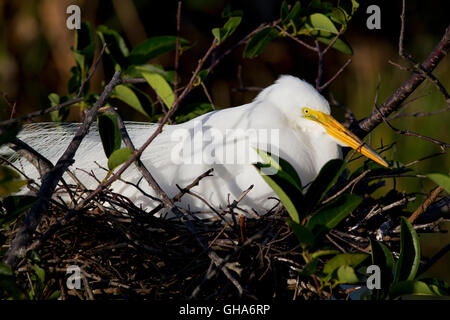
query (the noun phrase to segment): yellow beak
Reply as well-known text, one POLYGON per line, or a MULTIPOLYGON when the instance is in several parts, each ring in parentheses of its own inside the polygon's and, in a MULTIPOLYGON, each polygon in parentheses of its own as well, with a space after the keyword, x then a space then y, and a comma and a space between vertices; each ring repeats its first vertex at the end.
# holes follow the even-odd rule
POLYGON ((378 154, 363 142, 355 135, 336 120, 332 116, 319 111, 314 110, 310 110, 309 114, 304 117, 311 120, 312 120, 322 125, 326 130, 328 134, 340 141, 346 145, 354 149, 370 159, 386 167, 389 167, 388 163, 378 154))

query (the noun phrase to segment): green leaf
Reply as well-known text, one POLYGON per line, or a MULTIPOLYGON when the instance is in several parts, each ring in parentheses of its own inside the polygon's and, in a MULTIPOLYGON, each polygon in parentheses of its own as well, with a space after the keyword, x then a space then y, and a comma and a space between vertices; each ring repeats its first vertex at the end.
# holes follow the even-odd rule
POLYGON ((450 287, 448 283, 444 280, 439 279, 435 278, 421 278, 420 282, 421 281, 427 284, 432 291, 437 295, 442 296, 450 296, 450 287))
POLYGON ((60 102, 60 98, 58 94, 54 93, 50 93, 48 96, 48 98, 52 107, 58 105, 60 102))
POLYGON ((127 46, 124 40, 119 33, 103 25, 102 25, 97 28, 97 33, 102 43, 107 45, 105 51, 107 54, 113 61, 116 65, 116 68, 120 68, 121 70, 125 70, 128 65, 128 61, 129 51, 127 46))
POLYGON ((276 174, 281 178, 286 181, 297 189, 301 194, 302 190, 302 186, 300 178, 297 173, 295 169, 285 160, 281 158, 278 159, 278 163, 269 153, 259 149, 256 149, 257 154, 260 156, 264 164, 265 164, 269 167, 273 167, 277 171, 276 174))
POLYGON ((383 243, 370 239, 372 265, 376 265, 380 268, 381 276, 381 290, 374 290, 373 293, 377 299, 382 299, 387 295, 387 290, 390 286, 393 276, 394 259, 392 254, 390 251, 383 243))
POLYGON ((308 199, 308 203, 306 213, 308 214, 314 207, 318 205, 325 195, 329 190, 336 182, 342 172, 345 168, 345 164, 343 160, 339 159, 334 159, 327 162, 321 169, 319 173, 312 183, 308 189, 306 193, 306 198, 308 199))
POLYGON ((313 274, 316 274, 318 269, 318 259, 311 259, 311 261, 306 264, 303 269, 299 274, 302 277, 306 277, 313 274))
POLYGON ((177 110, 177 115, 175 118, 175 122, 178 123, 182 123, 188 121, 197 117, 213 110, 211 104, 207 103, 191 103, 182 108, 181 108, 179 112, 177 110))
POLYGON ((401 296, 408 295, 430 296, 434 296, 435 292, 425 283, 421 281, 406 280, 408 281, 401 281, 393 285, 390 291, 390 299, 394 299, 401 296))
POLYGON ((197 86, 201 84, 206 78, 208 74, 208 70, 206 69, 202 69, 198 74, 194 82, 193 83, 194 86, 197 86))
MULTIPOLYGON (((80 29, 77 29, 75 33, 75 43, 73 48, 71 48, 74 57, 77 65, 72 71, 73 75, 69 87, 70 88, 69 93, 72 93, 76 91, 73 87, 75 81, 77 82, 78 88, 81 83, 87 76, 90 68, 93 62, 95 51, 96 43, 95 45, 94 32, 92 27, 89 22, 83 22, 80 29)), ((88 89, 88 85, 85 88, 86 92, 88 89)))
MULTIPOLYGON (((64 107, 59 109, 55 111, 50 112, 51 120, 54 122, 64 122, 67 118, 69 116, 70 110, 70 106, 66 106, 64 107)), ((58 94, 54 93, 48 94, 48 98, 50 102, 51 107, 53 107, 68 100, 67 96, 60 98, 58 94)))
POLYGON ((346 12, 341 8, 337 7, 338 8, 334 7, 331 12, 330 19, 342 25, 346 25, 348 21, 348 16, 346 12))
POLYGON ((359 7, 359 3, 355 0, 339 0, 338 3, 338 7, 343 10, 346 14, 347 16, 347 20, 351 20, 350 19, 354 14, 358 8, 359 7))
POLYGON ((340 283, 351 284, 359 282, 359 280, 354 270, 351 266, 347 265, 342 265, 344 266, 339 267, 337 272, 337 276, 338 280, 340 283))
POLYGON ((243 58, 253 58, 257 57, 268 44, 275 38, 280 34, 275 28, 265 28, 254 35, 250 40, 245 47, 243 54, 243 58))
POLYGON ((216 40, 220 43, 220 39, 221 35, 220 36, 221 32, 221 29, 219 28, 213 28, 212 31, 211 31, 216 40))
POLYGON ((231 16, 221 29, 215 27, 212 31, 213 34, 219 43, 223 42, 225 39, 232 35, 241 22, 242 18, 241 16, 231 16))
POLYGON ((277 175, 271 176, 265 175, 261 173, 261 168, 265 166, 260 163, 254 164, 254 165, 265 181, 274 191, 288 212, 292 220, 297 223, 300 223, 300 216, 294 204, 288 195, 279 184, 277 180, 277 175))
POLYGON ((225 40, 227 38, 233 34, 241 22, 242 21, 242 17, 240 16, 231 16, 228 20, 223 27, 221 31, 221 41, 225 40))
MULTIPOLYGON (((362 200, 362 198, 358 196, 349 194, 343 194, 343 195, 334 200, 326 205, 310 218, 306 225, 309 230, 313 231, 316 226, 320 226, 327 231, 334 228, 354 210, 355 210, 362 200)), ((309 201, 308 197, 304 198, 309 201)))
POLYGON ((290 215, 291 219, 296 223, 300 223, 300 216, 298 210, 304 202, 301 186, 301 182, 294 168, 286 161, 280 158, 279 157, 278 163, 270 154, 258 149, 255 150, 265 163, 261 163, 259 162, 254 165, 263 178, 275 192, 283 204, 290 215), (272 173, 271 175, 267 175, 267 173, 272 173))
POLYGON ((364 261, 368 256, 367 254, 361 253, 343 253, 337 255, 329 260, 325 265, 323 271, 324 273, 329 274, 336 270, 342 266, 346 266, 344 265, 355 267, 364 261))
POLYGON ((0 146, 9 142, 13 141, 22 128, 21 124, 18 122, 16 122, 9 125, 5 126, 0 129, 0 146))
POLYGON ((21 292, 21 288, 16 284, 16 280, 14 276, 14 274, 10 266, 7 265, 0 262, 0 289, 2 292, 2 297, 3 299, 4 295, 5 292, 9 293, 13 296, 8 299, 21 300, 25 299, 25 295, 21 292))
POLYGON ((126 147, 127 148, 122 148, 117 150, 112 153, 108 160, 108 166, 109 170, 113 170, 117 167, 126 162, 133 156, 133 152, 130 148, 126 147))
MULTIPOLYGON (((83 22, 80 29, 76 29, 75 36, 74 54, 78 54, 84 57, 82 59, 81 61, 84 63, 79 65, 82 66, 82 70, 87 74, 89 69, 93 62, 95 51, 95 45, 94 32, 92 27, 89 22, 83 22)), ((76 58, 78 63, 77 56, 76 58)))
POLYGON ((392 254, 388 248, 382 243, 378 241, 374 241, 370 239, 372 264, 377 265, 381 268, 386 268, 391 274, 394 266, 394 259, 392 254))
MULTIPOLYGON (((345 39, 342 35, 340 38, 338 38, 332 47, 333 48, 345 54, 352 55, 353 55, 353 50, 350 45, 345 39)), ((335 36, 334 34, 322 31, 312 31, 311 34, 314 38, 323 43, 327 45, 329 45, 333 40, 335 36)))
POLYGON ((175 72, 173 70, 171 71, 166 71, 162 66, 153 64, 145 64, 147 65, 136 66, 132 66, 127 70, 127 74, 131 76, 132 77, 142 77, 142 72, 145 72, 156 73, 160 75, 169 83, 173 84, 175 72))
POLYGON ((0 277, 13 277, 14 275, 14 274, 10 266, 1 262, 0 263, 0 277))
POLYGON ((310 254, 311 259, 314 259, 322 256, 329 255, 335 255, 339 253, 339 251, 337 250, 331 249, 333 250, 320 250, 313 252, 315 253, 310 254))
POLYGON ((286 0, 283 0, 282 4, 280 8, 280 17, 284 26, 285 22, 285 21, 289 13, 289 6, 286 0))
POLYGON ((307 247, 308 246, 313 245, 315 238, 312 232, 308 229, 302 225, 290 219, 287 221, 303 248, 307 247))
MULTIPOLYGON (((146 111, 141 103, 141 102, 136 93, 133 89, 136 89, 129 85, 119 85, 114 88, 111 94, 111 98, 115 98, 120 100, 127 104, 136 110, 149 118, 153 111, 152 109, 148 110, 148 105, 146 111)), ((150 102, 151 104, 151 99, 150 102)))
POLYGON ((27 180, 19 180, 20 174, 14 170, 8 167, 4 166, 0 166, 0 197, 4 197, 16 192, 18 192, 21 188, 27 184, 27 180))
POLYGON ((34 263, 33 268, 35 271, 41 283, 45 283, 45 270, 37 265, 35 264, 34 263))
MULTIPOLYGON (((177 36, 159 36, 150 38, 144 41, 138 45, 133 49, 128 57, 128 61, 130 65, 141 65, 167 52, 175 50, 176 48, 177 36)), ((189 45, 189 41, 180 37, 179 41, 181 50, 186 49, 189 45)))
POLYGON ((57 290, 53 292, 48 298, 48 300, 57 300, 60 296, 61 294, 59 290, 57 290))
POLYGON ((113 152, 119 149, 121 145, 121 135, 118 123, 117 115, 110 113, 102 113, 97 116, 97 122, 99 133, 102 143, 105 154, 108 159, 113 152))
POLYGON ((312 14, 308 17, 306 27, 312 30, 329 32, 331 33, 338 34, 339 32, 333 23, 328 17, 323 14, 319 13, 315 13, 313 14, 312 14))
POLYGON ((282 20, 282 25, 285 27, 289 27, 287 26, 291 25, 295 28, 299 27, 300 16, 300 12, 301 6, 300 1, 297 1, 294 5, 290 11, 288 10, 287 3, 284 1, 281 8, 280 16, 282 20))
POLYGON ((175 97, 173 90, 164 78, 164 77, 157 73, 150 72, 146 71, 142 71, 141 74, 155 91, 164 103, 169 110, 174 103, 175 97))
POLYGON ((448 174, 438 173, 430 173, 432 174, 427 174, 428 178, 429 178, 444 189, 447 193, 450 193, 450 177, 448 174))
POLYGON ((81 85, 82 80, 81 71, 79 67, 75 66, 71 68, 71 71, 72 75, 68 82, 67 87, 69 95, 70 94, 77 93, 81 85))
POLYGON ((20 195, 22 196, 8 196, 2 200, 2 205, 6 212, 5 215, 0 214, 0 224, 7 224, 16 219, 22 213, 26 211, 31 208, 38 198, 34 196, 20 195))
POLYGON ((421 254, 420 251, 420 244, 418 236, 416 232, 411 224, 405 217, 401 217, 401 221, 400 248, 400 253, 398 261, 396 266, 394 278, 394 283, 409 280, 414 280, 419 267, 421 254))

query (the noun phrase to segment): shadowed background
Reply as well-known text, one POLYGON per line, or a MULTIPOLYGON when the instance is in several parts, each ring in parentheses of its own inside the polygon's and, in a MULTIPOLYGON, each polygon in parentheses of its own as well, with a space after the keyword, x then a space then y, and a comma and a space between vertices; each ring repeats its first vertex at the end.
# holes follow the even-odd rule
MULTIPOLYGON (((63 95, 67 94, 67 82, 70 77, 70 68, 76 63, 69 48, 73 45, 74 32, 66 28, 66 7, 72 3, 81 6, 82 21, 90 21, 94 27, 103 24, 120 32, 131 49, 152 35, 176 35, 176 15, 177 1, 110 0, 94 0, 86 1, 46 0, 39 1, 25 0, 21 1, 0 1, 0 92, 16 104, 16 116, 49 106, 47 95, 53 92, 63 95)), ((389 60, 404 65, 408 64, 398 56, 398 39, 400 24, 401 1, 362 1, 360 6, 345 35, 354 50, 351 64, 323 93, 330 101, 331 95, 339 102, 350 108, 359 120, 372 112, 377 86, 379 82, 378 104, 383 103, 411 74, 390 64, 389 60), (366 7, 372 3, 381 6, 381 30, 368 30, 366 26, 366 7)), ((205 82, 214 104, 219 108, 231 107, 249 102, 259 91, 241 89, 241 85, 255 89, 269 85, 281 74, 292 74, 314 83, 317 71, 317 55, 287 38, 280 38, 269 44, 257 59, 242 59, 242 47, 223 60, 205 82)), ((196 45, 181 56, 179 69, 182 85, 186 81, 212 40, 211 28, 223 25, 220 13, 227 4, 244 12, 243 21, 234 35, 218 50, 218 55, 262 23, 278 19, 281 1, 257 0, 229 1, 221 0, 185 0, 182 7, 181 24, 181 35, 196 45)), ((419 61, 423 61, 439 40, 448 24, 448 14, 444 9, 444 1, 425 2, 417 0, 407 2, 405 40, 405 49, 419 61)), ((396 134, 383 123, 370 135, 373 148, 395 143, 394 147, 384 154, 385 158, 407 163, 440 151, 438 146, 420 139, 396 134)), ((426 117, 400 117, 391 121, 398 128, 410 130, 446 142, 450 140, 449 111, 426 117)), ((447 107, 445 100, 435 86, 425 81, 408 100, 408 107, 401 112, 407 113, 436 111, 447 107)), ((427 193, 435 185, 426 179, 402 178, 387 183, 379 192, 385 194, 388 188, 395 188, 399 191, 427 193)), ((415 173, 441 172, 448 173, 450 160, 447 154, 418 163, 411 167, 415 173)), ((331 49, 325 57, 323 81, 329 79, 350 57, 331 49)), ((91 82, 91 89, 99 91, 103 81, 107 81, 113 72, 100 65, 91 82)), ((448 58, 440 63, 434 73, 448 89, 450 62, 448 58)), ((125 120, 146 121, 141 115, 125 105, 120 105, 119 111, 125 120)), ((175 54, 169 53, 150 61, 173 70, 175 54)), ((190 94, 184 103, 209 101, 200 86, 190 94)), ((0 119, 10 118, 11 109, 4 99, 0 99, 0 119)), ((80 113, 74 107, 68 120, 77 122, 80 113)), ((343 120, 344 111, 334 107, 333 112, 339 120, 343 120)), ((412 210, 424 200, 425 194, 409 205, 412 210)), ((436 249, 449 239, 437 242, 436 249)), ((39 121, 50 120, 43 117, 39 121)), ((351 169, 357 166, 352 162, 351 169)))

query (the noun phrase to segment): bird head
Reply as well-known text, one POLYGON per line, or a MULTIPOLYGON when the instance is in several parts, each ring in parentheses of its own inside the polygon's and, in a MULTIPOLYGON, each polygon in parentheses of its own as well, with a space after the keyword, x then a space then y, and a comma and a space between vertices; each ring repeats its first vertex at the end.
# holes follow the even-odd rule
POLYGON ((279 78, 270 90, 265 90, 256 98, 262 100, 270 100, 272 104, 277 105, 289 120, 291 124, 304 131, 319 133, 324 133, 341 146, 345 146, 350 147, 372 160, 386 167, 389 167, 388 163, 378 154, 362 141, 354 134, 331 116, 330 108, 327 101, 315 88, 305 81, 295 77, 286 75, 279 78))

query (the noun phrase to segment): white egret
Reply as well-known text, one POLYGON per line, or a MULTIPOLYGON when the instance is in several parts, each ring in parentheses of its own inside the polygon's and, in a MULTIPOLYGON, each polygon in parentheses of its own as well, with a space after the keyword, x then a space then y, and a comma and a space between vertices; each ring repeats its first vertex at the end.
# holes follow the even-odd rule
MULTIPOLYGON (((252 165, 255 161, 255 147, 265 150, 264 145, 287 161, 295 168, 304 186, 312 181, 324 164, 331 159, 342 157, 341 146, 349 146, 382 165, 389 166, 382 158, 332 117, 327 100, 308 83, 293 76, 281 76, 274 84, 266 88, 250 103, 237 107, 213 111, 182 124, 164 126, 163 131, 142 154, 141 159, 170 198, 180 192, 176 185, 183 187, 189 184, 197 177, 210 168, 214 168, 213 176, 203 179, 199 185, 191 190, 213 206, 225 208, 227 204, 240 196, 250 185, 255 185, 238 206, 245 210, 253 210, 262 215, 277 202, 267 199, 276 195, 252 165)), ((92 172, 101 181, 107 173, 100 166, 107 167, 107 160, 103 153, 101 142, 96 128, 92 128, 77 151, 74 164, 70 169, 87 188, 94 189, 99 182, 85 172, 92 172)), ((57 126, 53 125, 34 124, 26 127, 20 137, 53 162, 57 160, 67 146, 75 131, 76 125, 57 126)), ((158 204, 131 185, 116 180, 112 185, 113 192, 122 194, 148 211, 158 204)), ((141 146, 156 128, 155 124, 130 122, 125 125, 136 147, 141 146)), ((212 214, 209 208, 202 200, 186 194, 178 205, 194 212, 212 214)), ((131 166, 122 174, 122 179, 137 184, 141 177, 136 167, 131 166)), ((21 160, 25 172, 33 178, 38 178, 36 170, 21 160)), ((154 194, 150 186, 144 180, 139 185, 146 193, 154 194)), ((66 181, 72 181, 70 177, 65 175, 66 181)))

